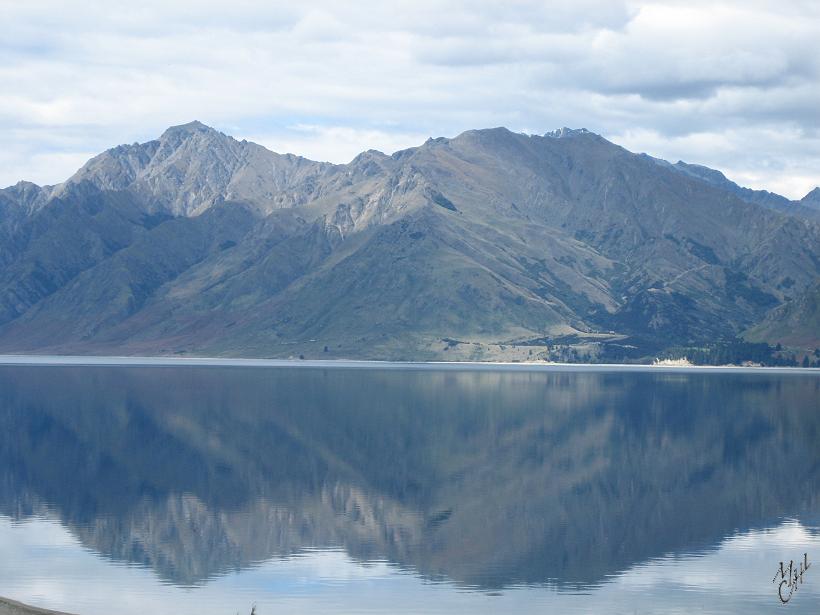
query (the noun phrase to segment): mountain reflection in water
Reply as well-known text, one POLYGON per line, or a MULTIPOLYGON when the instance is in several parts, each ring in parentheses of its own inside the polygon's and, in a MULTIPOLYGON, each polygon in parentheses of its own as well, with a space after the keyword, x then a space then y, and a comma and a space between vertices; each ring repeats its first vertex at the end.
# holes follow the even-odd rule
POLYGON ((222 574, 315 549, 340 549, 356 562, 385 562, 424 578, 484 591, 540 583, 572 591, 599 585, 609 577, 654 558, 709 549, 738 532, 770 527, 786 518, 816 527, 820 489, 820 377, 710 373, 416 370, 292 368, 0 367, 0 514, 16 520, 50 516, 59 520, 87 549, 113 560, 145 565, 171 584, 196 587, 222 574))

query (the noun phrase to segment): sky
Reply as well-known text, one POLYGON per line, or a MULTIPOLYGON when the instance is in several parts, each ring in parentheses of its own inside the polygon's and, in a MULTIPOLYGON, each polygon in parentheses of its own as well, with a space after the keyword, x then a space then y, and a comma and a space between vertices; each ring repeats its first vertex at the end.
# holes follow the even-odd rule
POLYGON ((90 157, 114 145, 152 140, 169 126, 199 120, 237 138, 252 140, 280 153, 292 152, 317 160, 348 162, 361 150, 378 149, 387 153, 420 144, 430 136, 454 136, 467 129, 500 126, 537 135, 560 127, 587 128, 631 150, 718 168, 742 185, 800 198, 820 182, 820 3, 814 0, 738 1, 505 0, 319 1, 233 0, 129 0, 0 0, 0 187, 23 179, 49 185, 66 179, 90 157))

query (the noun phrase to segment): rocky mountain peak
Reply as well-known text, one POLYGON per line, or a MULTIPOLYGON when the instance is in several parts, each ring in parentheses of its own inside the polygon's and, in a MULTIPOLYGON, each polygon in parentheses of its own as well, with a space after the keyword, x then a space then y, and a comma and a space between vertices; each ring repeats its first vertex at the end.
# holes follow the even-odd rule
POLYGON ((586 135, 599 136, 585 128, 574 129, 566 127, 561 128, 545 133, 544 137, 559 138, 572 138, 586 135))
POLYGON ((199 133, 214 133, 221 134, 221 133, 197 120, 192 121, 184 124, 169 127, 164 132, 160 139, 175 135, 189 135, 199 133))
POLYGON ((519 133, 515 133, 504 127, 495 127, 493 128, 467 130, 451 140, 430 140, 424 145, 445 143, 474 141, 485 143, 503 142, 515 137, 519 133))
POLYGON ((158 140, 161 148, 168 148, 175 149, 186 144, 194 143, 200 145, 207 143, 210 147, 231 147, 241 145, 239 141, 196 120, 189 123, 170 127, 164 131, 158 140))
POLYGON ((62 192, 66 186, 86 181, 104 190, 130 191, 150 210, 163 210, 175 216, 188 216, 200 214, 215 203, 226 200, 242 201, 264 211, 295 204, 300 196, 286 192, 292 181, 325 166, 296 156, 276 154, 257 144, 237 140, 197 121, 167 128, 157 140, 115 147, 92 159, 61 187, 62 192))
POLYGON ((801 203, 812 206, 820 206, 820 187, 816 187, 808 193, 801 201, 801 203))
POLYGON ((20 181, 16 184, 0 190, 0 206, 7 204, 21 208, 22 211, 30 212, 40 207, 45 203, 52 188, 49 186, 42 187, 27 181, 20 181))
POLYGON ((797 203, 808 211, 818 216, 817 219, 820 220, 820 187, 816 187, 812 190, 797 203))

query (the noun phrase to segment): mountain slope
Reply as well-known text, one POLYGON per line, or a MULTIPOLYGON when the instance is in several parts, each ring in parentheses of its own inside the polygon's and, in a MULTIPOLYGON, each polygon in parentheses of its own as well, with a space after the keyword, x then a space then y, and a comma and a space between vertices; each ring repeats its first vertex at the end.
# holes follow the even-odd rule
MULTIPOLYGON (((564 129, 542 136, 519 135, 502 128, 469 131, 451 139, 439 138, 389 156, 366 151, 347 165, 332 165, 274 153, 195 123, 169 129, 157 141, 114 148, 93 159, 64 184, 52 188, 20 185, 0 192, 0 352, 182 353, 263 356, 319 355, 376 358, 546 357, 564 344, 593 356, 607 344, 627 356, 648 356, 670 346, 697 345, 738 336, 813 288, 820 278, 820 226, 808 216, 758 203, 736 185, 692 165, 672 165, 631 153, 588 131, 564 129)), ((810 342, 799 315, 788 323, 794 345, 810 342)))
POLYGON ((138 205, 130 194, 119 192, 101 192, 86 182, 75 185, 63 192, 62 196, 51 200, 48 206, 37 210, 28 216, 19 216, 7 233, 0 250, 4 266, 0 272, 0 324, 13 320, 42 300, 58 290, 80 273, 97 265, 128 245, 162 218, 149 215, 138 205))
POLYGON ((748 332, 747 337, 751 340, 798 347, 807 350, 814 348, 820 348, 820 281, 794 299, 771 311, 763 321, 748 332))
POLYGON ((235 244, 249 230, 253 220, 252 214, 243 207, 224 204, 212 208, 194 219, 170 219, 142 233, 131 243, 95 266, 84 270, 58 290, 43 299, 10 324, 6 334, 10 339, 19 338, 18 344, 21 350, 64 341, 93 339, 96 334, 138 312, 155 291, 198 262, 235 244))
POLYGON ((807 208, 810 208, 816 211, 820 211, 820 187, 816 187, 804 197, 801 199, 800 204, 807 208))

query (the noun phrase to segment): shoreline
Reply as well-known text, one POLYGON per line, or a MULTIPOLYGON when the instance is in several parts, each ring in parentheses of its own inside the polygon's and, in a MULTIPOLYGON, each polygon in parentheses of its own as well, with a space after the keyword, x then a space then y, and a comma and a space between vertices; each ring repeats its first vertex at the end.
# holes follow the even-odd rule
POLYGON ((360 369, 460 370, 471 371, 483 370, 592 372, 596 371, 653 372, 688 372, 693 371, 712 372, 820 374, 820 368, 789 367, 688 365, 567 363, 525 361, 517 362, 487 361, 403 361, 336 359, 276 359, 208 357, 127 356, 83 355, 0 355, 0 366, 155 367, 258 367, 360 369))
POLYGON ((23 603, 0 596, 0 615, 72 615, 65 612, 46 609, 28 605, 23 603))

